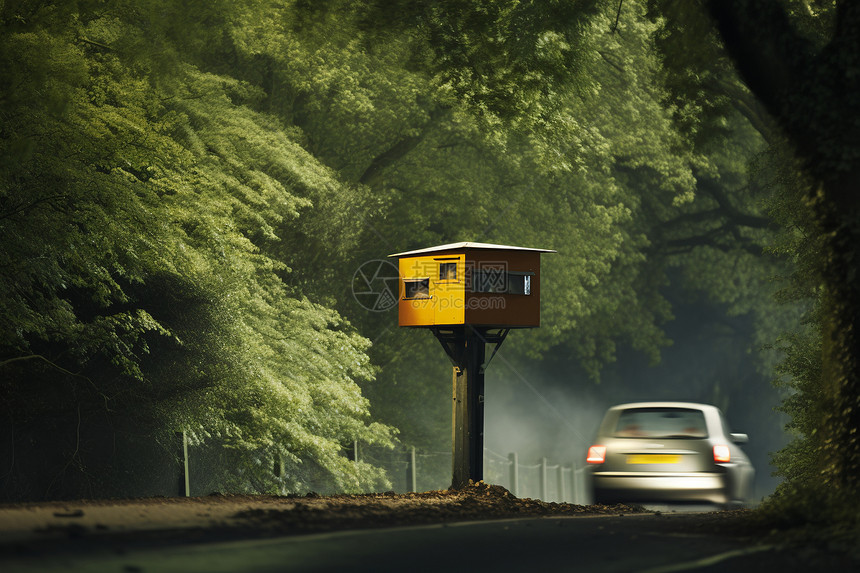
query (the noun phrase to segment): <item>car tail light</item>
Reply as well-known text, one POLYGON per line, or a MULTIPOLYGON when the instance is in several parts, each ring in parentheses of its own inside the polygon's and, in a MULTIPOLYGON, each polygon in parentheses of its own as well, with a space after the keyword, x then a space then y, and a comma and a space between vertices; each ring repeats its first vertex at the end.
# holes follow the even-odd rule
POLYGON ((587 459, 587 463, 596 464, 600 464, 605 462, 606 447, 604 446, 596 445, 592 445, 588 450, 587 459))
POLYGON ((715 445, 713 448, 714 461, 719 463, 723 463, 730 462, 730 451, 728 445, 715 445))

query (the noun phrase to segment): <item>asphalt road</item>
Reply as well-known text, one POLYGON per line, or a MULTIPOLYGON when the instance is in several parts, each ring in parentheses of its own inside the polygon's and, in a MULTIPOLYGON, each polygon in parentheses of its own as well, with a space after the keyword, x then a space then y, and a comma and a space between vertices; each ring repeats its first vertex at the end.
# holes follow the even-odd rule
POLYGON ((761 572, 856 571, 856 565, 804 550, 779 549, 740 538, 685 531, 683 514, 671 514, 518 519, 328 533, 270 539, 199 543, 169 542, 153 545, 91 545, 83 549, 51 550, 23 555, 6 555, 0 563, 3 573, 64 571, 129 573, 172 572, 458 572, 616 572, 667 573, 679 571, 761 572))

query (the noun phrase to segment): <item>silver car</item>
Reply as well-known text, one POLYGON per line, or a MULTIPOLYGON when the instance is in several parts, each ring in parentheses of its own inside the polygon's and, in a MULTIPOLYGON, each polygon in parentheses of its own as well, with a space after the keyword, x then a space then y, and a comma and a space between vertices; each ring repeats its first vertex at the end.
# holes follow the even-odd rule
POLYGON ((738 445, 748 442, 747 434, 729 433, 729 427, 720 409, 710 405, 681 402, 644 402, 618 405, 608 410, 599 428, 595 443, 589 448, 587 462, 595 503, 636 502, 701 502, 717 504, 723 507, 742 506, 751 500, 755 468, 738 445))

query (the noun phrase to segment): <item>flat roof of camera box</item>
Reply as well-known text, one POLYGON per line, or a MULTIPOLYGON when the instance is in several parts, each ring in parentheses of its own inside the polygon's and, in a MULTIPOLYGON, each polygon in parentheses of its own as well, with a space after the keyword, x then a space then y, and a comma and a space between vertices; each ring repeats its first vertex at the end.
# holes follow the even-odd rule
POLYGON ((454 250, 475 249, 500 250, 523 251, 555 253, 555 250, 531 248, 515 246, 494 244, 475 242, 459 242, 410 251, 392 254, 388 257, 398 257, 420 255, 454 250))

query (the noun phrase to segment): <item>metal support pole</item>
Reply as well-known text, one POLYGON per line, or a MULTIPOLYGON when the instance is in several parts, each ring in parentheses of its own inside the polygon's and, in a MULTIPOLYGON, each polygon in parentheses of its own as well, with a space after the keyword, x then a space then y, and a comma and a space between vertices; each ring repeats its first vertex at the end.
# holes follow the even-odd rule
POLYGON ((457 489, 467 485, 470 481, 477 482, 483 480, 484 379, 484 372, 486 365, 486 343, 495 344, 494 354, 505 339, 509 329, 495 329, 467 326, 460 327, 437 327, 432 330, 454 365, 453 374, 452 438, 453 449, 452 464, 452 488, 457 489))
POLYGON ((452 389, 453 393, 452 402, 452 414, 451 418, 452 422, 452 432, 451 436, 452 452, 452 474, 456 474, 456 460, 455 447, 458 437, 458 406, 458 385, 457 380, 460 373, 460 367, 455 365, 452 371, 452 389))
POLYGON ((578 484, 576 467, 576 463, 572 461, 571 466, 571 479, 572 493, 573 503, 579 503, 580 496, 578 490, 578 484))
POLYGON ((358 441, 354 439, 353 446, 353 459, 356 463, 359 462, 359 454, 358 441))
POLYGON ((455 377, 454 404, 454 433, 452 479, 452 487, 456 489, 467 485, 470 481, 477 482, 483 480, 483 438, 484 416, 484 377, 483 366, 485 354, 485 345, 483 335, 470 328, 464 328, 463 333, 461 363, 455 377))
POLYGON ((509 486, 510 492, 515 496, 519 497, 519 486, 518 455, 515 451, 507 455, 510 462, 509 472, 510 470, 509 486))

